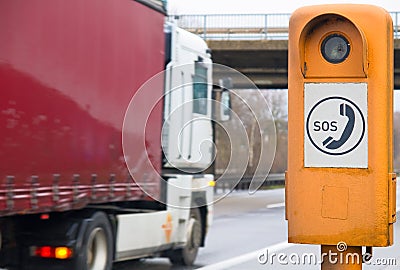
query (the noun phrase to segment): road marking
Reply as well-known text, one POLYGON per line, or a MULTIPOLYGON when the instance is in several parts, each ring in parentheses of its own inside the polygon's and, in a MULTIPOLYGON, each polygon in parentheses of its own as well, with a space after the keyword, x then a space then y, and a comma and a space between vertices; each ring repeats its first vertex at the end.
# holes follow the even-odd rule
POLYGON ((265 252, 266 249, 268 249, 268 252, 276 252, 290 247, 294 245, 294 244, 289 243, 286 241, 284 241, 271 246, 266 247, 262 249, 251 252, 231 258, 217 263, 200 268, 197 269, 200 270, 219 270, 228 269, 233 266, 236 266, 243 263, 251 260, 255 260, 257 261, 259 255, 265 252))
POLYGON ((269 210, 269 208, 273 208, 284 207, 285 205, 285 204, 283 201, 282 203, 270 204, 266 206, 269 210))

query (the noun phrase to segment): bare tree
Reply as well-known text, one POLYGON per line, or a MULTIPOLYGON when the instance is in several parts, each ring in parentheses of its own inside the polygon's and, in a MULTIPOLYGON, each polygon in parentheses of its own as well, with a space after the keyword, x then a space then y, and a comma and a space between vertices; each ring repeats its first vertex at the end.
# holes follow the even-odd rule
POLYGON ((273 116, 276 129, 277 146, 276 150, 275 159, 271 169, 271 173, 280 173, 284 172, 287 168, 287 148, 288 136, 287 103, 287 91, 283 90, 268 90, 264 91, 264 95, 269 103, 271 111, 273 116))

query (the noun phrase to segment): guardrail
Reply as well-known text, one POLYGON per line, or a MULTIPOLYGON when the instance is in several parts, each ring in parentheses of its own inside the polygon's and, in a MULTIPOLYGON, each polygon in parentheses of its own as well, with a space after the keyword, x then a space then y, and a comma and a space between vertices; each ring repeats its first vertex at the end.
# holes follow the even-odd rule
MULTIPOLYGON (((216 184, 215 193, 225 193, 226 190, 248 190, 250 183, 253 179, 251 176, 243 177, 242 177, 239 182, 238 179, 234 177, 230 178, 225 176, 223 181, 218 181, 218 179, 217 178, 216 184)), ((283 173, 276 173, 274 174, 269 174, 266 179, 262 178, 263 179, 258 179, 257 178, 258 182, 263 181, 262 186, 263 188, 267 188, 270 186, 283 186, 285 183, 285 174, 283 173)))
MULTIPOLYGON (((216 40, 249 39, 282 39, 284 40, 288 38, 288 29, 290 13, 282 13, 278 14, 217 14, 195 15, 170 15, 168 19, 177 21, 178 26, 191 32, 202 36, 205 40, 216 39, 216 40)), ((394 29, 394 38, 400 39, 400 12, 389 12, 393 19, 394 29)))

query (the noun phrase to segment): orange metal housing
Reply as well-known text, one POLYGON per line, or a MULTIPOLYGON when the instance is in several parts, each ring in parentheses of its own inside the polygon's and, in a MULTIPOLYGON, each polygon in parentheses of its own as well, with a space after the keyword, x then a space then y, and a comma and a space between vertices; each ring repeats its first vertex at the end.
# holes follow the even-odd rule
POLYGON ((384 9, 373 6, 344 4, 346 5, 322 5, 301 8, 294 12, 291 18, 289 28, 289 76, 288 80, 289 96, 289 115, 288 170, 286 176, 286 217, 288 221, 289 242, 314 244, 335 245, 343 240, 349 246, 387 246, 393 244, 393 226, 396 216, 395 190, 396 178, 393 172, 392 118, 393 110, 393 29, 391 17, 384 9), (305 105, 305 85, 323 83, 358 84, 367 85, 367 115, 366 119, 367 139, 367 167, 362 167, 305 166, 305 105), (321 53, 321 44, 325 37, 335 32, 346 37, 350 44, 350 53, 345 61, 335 64, 327 62, 321 53))

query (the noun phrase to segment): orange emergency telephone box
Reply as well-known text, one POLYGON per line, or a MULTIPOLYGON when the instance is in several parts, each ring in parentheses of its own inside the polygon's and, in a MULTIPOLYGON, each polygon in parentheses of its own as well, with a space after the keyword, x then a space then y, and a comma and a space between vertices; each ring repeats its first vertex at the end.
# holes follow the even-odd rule
POLYGON ((295 11, 290 19, 289 32, 289 62, 288 69, 289 115, 288 170, 286 176, 286 214, 289 230, 289 242, 328 245, 335 245, 340 242, 345 242, 349 246, 387 246, 393 243, 393 224, 396 218, 396 177, 393 173, 393 146, 392 142, 393 102, 393 27, 391 17, 384 9, 370 5, 337 4, 305 7, 295 11))

